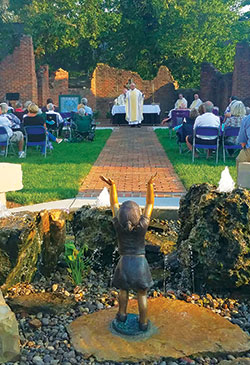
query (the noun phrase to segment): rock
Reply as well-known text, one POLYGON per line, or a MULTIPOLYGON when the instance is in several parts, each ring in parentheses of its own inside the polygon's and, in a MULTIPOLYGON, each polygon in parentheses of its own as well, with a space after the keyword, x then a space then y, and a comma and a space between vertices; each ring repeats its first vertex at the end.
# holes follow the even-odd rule
POLYGON ((51 293, 45 292, 47 293, 37 293, 31 294, 27 296, 21 296, 11 297, 7 299, 9 306, 16 312, 26 312, 32 314, 37 314, 37 316, 39 312, 45 313, 49 313, 54 314, 63 313, 67 311, 71 308, 77 304, 73 299, 66 297, 59 293, 51 293))
MULTIPOLYGON (((101 209, 84 206, 75 212, 73 217, 72 224, 72 229, 76 239, 77 244, 80 246, 87 244, 88 248, 92 251, 98 249, 98 254, 100 258, 100 261, 103 265, 112 264, 112 256, 114 249, 117 245, 117 239, 113 225, 112 220, 112 214, 110 210, 101 209)), ((95 267, 92 268, 95 270, 95 267)))
POLYGON ((187 287, 192 288, 194 279, 195 288, 200 289, 205 283, 208 288, 214 290, 220 290, 223 286, 223 290, 241 287, 247 288, 250 284, 250 270, 248 254, 250 247, 250 192, 244 189, 236 189, 229 193, 219 193, 215 187, 208 184, 201 184, 199 185, 193 185, 185 196, 181 199, 179 212, 179 216, 181 225, 177 243, 177 252, 180 265, 181 285, 187 287))
POLYGON ((45 326, 48 326, 50 322, 51 321, 47 318, 43 318, 42 320, 42 324, 45 326))
MULTIPOLYGON (((110 265, 115 263, 119 255, 114 250, 117 246, 117 239, 113 224, 111 211, 100 208, 93 208, 85 206, 75 212, 71 223, 73 232, 75 236, 77 243, 80 247, 86 243, 91 253, 97 249, 98 261, 103 266, 110 265)), ((177 234, 178 224, 171 221, 160 221, 152 218, 146 237, 146 256, 149 263, 163 261, 163 254, 168 254, 174 250, 177 239, 177 234)), ((93 270, 97 270, 95 266, 93 270)))
POLYGON ((34 356, 32 360, 33 362, 33 364, 38 365, 43 365, 44 363, 41 357, 37 355, 35 356, 34 356))
MULTIPOLYGON (((116 316, 117 308, 108 309, 80 317, 71 323, 67 328, 71 338, 71 342, 76 350, 89 357, 93 356, 99 361, 106 361, 123 362, 130 361, 134 362, 139 361, 156 361, 164 357, 175 359, 201 354, 210 356, 249 351, 250 347, 250 338, 237 326, 230 323, 229 321, 205 308, 178 300, 173 300, 160 297, 148 300, 148 314, 149 318, 158 329, 150 338, 136 341, 136 347, 133 341, 128 341, 121 337, 113 335, 109 330, 111 320, 116 316)), ((129 313, 137 313, 137 301, 129 301, 129 313)))
POLYGON ((20 343, 18 329, 18 324, 16 318, 14 314, 5 302, 0 289, 0 363, 4 363, 17 360, 19 356, 20 352, 20 343))
POLYGON ((43 358, 44 363, 49 364, 51 363, 52 359, 50 355, 45 355, 43 358))
POLYGON ((250 359, 245 357, 241 357, 243 358, 238 358, 231 360, 224 360, 220 362, 219 361, 219 365, 250 365, 250 359))
POLYGON ((55 270, 55 265, 57 262, 60 255, 64 250, 64 246, 66 235, 66 216, 64 211, 58 210, 45 211, 40 212, 40 232, 42 232, 42 239, 43 243, 42 248, 42 259, 41 272, 47 276, 55 270))
POLYGON ((21 281, 29 283, 38 269, 44 273, 48 274, 54 271, 58 258, 64 248, 65 236, 65 219, 61 210, 53 210, 49 212, 45 211, 37 213, 24 212, 15 214, 10 217, 0 219, 0 283, 4 291, 21 281))
POLYGON ((42 325, 41 321, 40 320, 35 318, 35 319, 30 320, 29 323, 30 326, 36 329, 40 328, 42 325))

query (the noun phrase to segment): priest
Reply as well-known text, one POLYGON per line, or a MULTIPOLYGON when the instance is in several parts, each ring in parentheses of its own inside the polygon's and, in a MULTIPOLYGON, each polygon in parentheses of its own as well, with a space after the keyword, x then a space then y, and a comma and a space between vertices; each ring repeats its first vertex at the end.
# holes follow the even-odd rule
POLYGON ((135 83, 131 83, 130 88, 126 95, 126 119, 129 124, 132 128, 136 126, 140 128, 141 127, 141 123, 143 119, 143 105, 144 97, 140 90, 137 89, 135 83))
POLYGON ((194 108, 198 110, 199 106, 202 104, 202 100, 200 99, 198 94, 194 94, 194 99, 190 106, 190 109, 194 109, 194 108))

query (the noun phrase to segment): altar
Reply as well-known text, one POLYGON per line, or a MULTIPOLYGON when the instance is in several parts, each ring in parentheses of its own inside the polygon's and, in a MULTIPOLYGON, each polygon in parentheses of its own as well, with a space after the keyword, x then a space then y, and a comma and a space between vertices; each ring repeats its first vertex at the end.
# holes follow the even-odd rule
MULTIPOLYGON (((143 114, 144 120, 143 118, 142 124, 160 124, 160 112, 161 112, 160 108, 158 104, 153 104, 151 105, 143 105, 143 114)), ((111 112, 112 116, 112 124, 119 124, 117 125, 124 124, 128 124, 128 123, 125 119, 125 114, 126 116, 125 109, 125 105, 114 105, 112 108, 111 112)))

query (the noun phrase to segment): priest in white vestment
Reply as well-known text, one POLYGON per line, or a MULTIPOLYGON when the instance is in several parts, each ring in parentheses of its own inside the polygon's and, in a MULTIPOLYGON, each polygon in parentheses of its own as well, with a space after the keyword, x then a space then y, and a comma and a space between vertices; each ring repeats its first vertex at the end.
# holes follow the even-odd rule
POLYGON ((130 90, 127 92, 126 97, 126 119, 128 122, 130 126, 136 126, 140 127, 143 119, 143 103, 144 99, 143 95, 140 90, 137 89, 135 84, 133 82, 130 86, 130 90))
POLYGON ((197 109, 198 111, 199 106, 202 104, 202 100, 200 99, 198 94, 194 94, 194 99, 190 106, 190 109, 197 109))
POLYGON ((177 101, 176 101, 174 109, 186 109, 187 107, 187 101, 184 97, 183 94, 179 94, 177 101))

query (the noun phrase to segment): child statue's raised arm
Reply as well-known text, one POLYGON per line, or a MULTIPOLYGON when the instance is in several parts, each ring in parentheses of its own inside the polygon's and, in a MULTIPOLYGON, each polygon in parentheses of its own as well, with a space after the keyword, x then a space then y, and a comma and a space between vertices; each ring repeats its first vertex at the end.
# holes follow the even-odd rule
POLYGON ((152 217, 151 216, 154 205, 154 190, 153 183, 157 174, 156 172, 155 175, 151 176, 147 184, 146 204, 144 211, 144 216, 148 218, 152 217))

